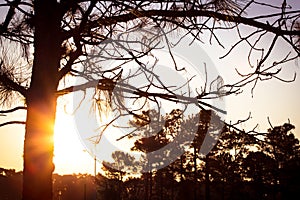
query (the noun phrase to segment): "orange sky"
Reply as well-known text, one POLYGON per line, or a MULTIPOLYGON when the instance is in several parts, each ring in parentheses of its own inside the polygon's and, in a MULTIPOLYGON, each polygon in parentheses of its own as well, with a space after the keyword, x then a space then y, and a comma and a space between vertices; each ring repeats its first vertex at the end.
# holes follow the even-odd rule
MULTIPOLYGON (((287 84, 274 80, 269 81, 258 84, 254 92, 254 98, 251 97, 250 87, 246 88, 244 92, 238 96, 226 97, 227 120, 232 120, 233 122, 237 120, 246 118, 251 111, 253 118, 241 126, 247 130, 252 128, 258 123, 260 124, 258 130, 265 131, 269 127, 267 117, 269 116, 273 126, 281 125, 290 119, 290 122, 296 126, 296 130, 294 132, 299 139, 300 137, 300 108, 299 104, 300 100, 300 95, 299 91, 300 85, 300 81, 298 77, 295 82, 287 84)), ((54 160, 56 164, 55 172, 60 174, 81 173, 88 173, 93 174, 94 170, 94 159, 85 151, 77 134, 76 126, 74 125, 73 116, 64 113, 61 105, 58 110, 55 140, 55 156, 54 160)), ((22 170, 22 158, 24 130, 24 125, 11 125, 0 128, 0 167, 9 168, 14 168, 18 170, 22 170)), ((224 74, 231 70, 233 70, 229 61, 225 60, 217 62, 215 60, 215 65, 222 69, 224 74), (222 68, 221 64, 227 66, 226 70, 222 68)), ((291 77, 294 72, 300 73, 299 66, 295 65, 287 66, 287 70, 283 72, 283 76, 291 77)), ((21 119, 25 116, 21 116, 22 111, 19 111, 13 114, 12 119, 21 119)), ((209 55, 210 49, 206 48, 209 55)), ((237 61, 234 67, 241 61, 237 61)), ((3 116, 0 121, 4 120, 3 116)))
MULTIPOLYGON (((268 116, 275 127, 289 121, 296 126, 295 135, 300 139, 300 94, 299 90, 300 86, 300 77, 297 77, 296 81, 292 83, 283 83, 277 80, 272 80, 260 83, 255 87, 253 99, 250 91, 251 87, 246 87, 243 93, 238 96, 226 97, 227 122, 229 120, 235 121, 246 118, 251 111, 253 118, 241 126, 247 130, 253 128, 258 122, 260 131, 265 131, 269 127, 267 119, 268 116)), ((64 115, 62 111, 59 111, 57 121, 60 121, 57 125, 57 133, 63 133, 55 136, 55 156, 54 160, 56 165, 55 172, 60 174, 81 173, 94 173, 94 160, 84 149, 78 137, 72 116, 64 115)), ((24 125, 8 125, 10 126, 0 127, 0 167, 9 168, 13 168, 17 170, 22 170, 22 157, 24 133, 24 125)), ((226 83, 236 78, 235 71, 235 67, 242 70, 249 69, 247 63, 247 47, 243 46, 233 51, 233 55, 222 60, 217 59, 220 55, 224 55, 226 51, 213 45, 201 44, 216 66, 226 83)), ((294 73, 300 74, 299 58, 298 61, 285 64, 281 74, 283 78, 291 79, 294 73)), ((274 60, 279 59, 289 50, 288 47, 279 43, 276 50, 273 55, 274 60)), ((221 37, 227 38, 224 42, 225 46, 229 47, 234 36, 231 34, 225 34, 221 37)), ((24 112, 18 111, 12 115, 10 119, 24 119, 24 112)), ((0 123, 9 119, 0 116, 0 123)))

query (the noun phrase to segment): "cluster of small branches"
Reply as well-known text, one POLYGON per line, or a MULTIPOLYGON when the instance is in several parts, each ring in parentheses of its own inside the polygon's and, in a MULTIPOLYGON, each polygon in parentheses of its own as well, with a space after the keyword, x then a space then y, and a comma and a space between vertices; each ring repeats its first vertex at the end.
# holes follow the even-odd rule
MULTIPOLYGON (((126 98, 126 94, 131 94, 130 98, 139 99, 143 98, 155 102, 159 106, 158 99, 166 100, 180 103, 184 105, 191 104, 196 104, 202 109, 206 107, 222 112, 222 110, 204 102, 204 98, 217 98, 239 92, 239 88, 254 82, 254 88, 258 81, 274 78, 284 81, 290 81, 281 79, 279 75, 280 65, 297 59, 299 55, 299 21, 300 11, 292 8, 283 0, 281 5, 274 5, 270 3, 263 3, 253 0, 241 0, 237 1, 229 0, 182 0, 162 1, 158 0, 148 1, 112 1, 106 0, 102 1, 90 0, 62 0, 56 3, 57 9, 56 11, 61 20, 60 34, 61 42, 61 64, 58 68, 57 75, 61 81, 71 77, 79 77, 84 80, 78 85, 67 86, 57 92, 57 96, 80 90, 85 90, 92 87, 96 89, 96 94, 100 94, 97 99, 102 99, 101 95, 105 94, 105 100, 115 104, 119 110, 125 110, 131 114, 135 113, 127 109, 122 98, 126 98), (213 84, 223 82, 219 78, 207 83, 197 95, 192 96, 192 92, 180 93, 181 86, 172 87, 165 84, 154 71, 156 62, 148 68, 141 58, 151 55, 153 50, 162 48, 162 42, 166 46, 173 61, 174 68, 178 71, 184 70, 183 66, 178 66, 171 49, 175 46, 185 37, 191 35, 196 40, 204 43, 202 36, 206 34, 210 35, 209 43, 216 42, 221 48, 225 48, 221 38, 222 31, 235 30, 238 34, 237 40, 223 57, 229 56, 233 49, 242 44, 250 45, 249 57, 250 73, 242 74, 237 71, 241 76, 241 80, 235 83, 227 83, 215 90, 210 90, 208 86, 213 84), (290 51, 280 60, 276 61, 269 65, 271 54, 280 39, 290 46, 290 51), (139 87, 131 86, 127 81, 138 76, 144 76, 149 82, 139 87), (132 61, 136 63, 139 69, 125 77, 122 73, 123 68, 128 68, 127 63, 132 61), (258 15, 252 16, 251 9, 258 7, 272 10, 272 14, 258 15), (130 38, 130 35, 126 34, 137 30, 152 30, 138 38, 130 38), (271 44, 265 49, 259 46, 260 42, 269 36, 273 37, 271 44), (255 52, 259 52, 260 56, 255 64, 250 63, 250 58, 255 52), (168 37, 168 33, 180 35, 176 43, 171 42, 168 37), (108 67, 108 61, 121 60, 120 65, 108 67), (251 27, 252 31, 245 35, 241 31, 245 26, 251 27), (161 92, 152 92, 154 88, 161 92)), ((35 15, 33 1, 11 0, 0 4, 0 8, 7 8, 7 14, 0 27, 0 36, 9 40, 18 42, 29 52, 34 40, 35 15)), ((24 76, 20 80, 16 71, 7 69, 1 71, 0 85, 5 89, 1 90, 1 94, 8 94, 8 89, 17 91, 26 98, 26 92, 30 82, 30 76, 24 76), (6 78, 16 86, 12 87, 7 83, 6 78)), ((186 84, 189 89, 190 79, 186 84)), ((24 55, 27 59, 31 55, 24 55)))
POLYGON ((31 60, 24 59, 23 49, 19 45, 14 42, 9 42, 6 40, 0 40, 2 47, 0 51, 0 83, 0 105, 4 106, 9 107, 14 104, 16 99, 18 99, 26 97, 26 91, 29 86, 30 80, 30 75, 31 69, 29 68, 31 60))

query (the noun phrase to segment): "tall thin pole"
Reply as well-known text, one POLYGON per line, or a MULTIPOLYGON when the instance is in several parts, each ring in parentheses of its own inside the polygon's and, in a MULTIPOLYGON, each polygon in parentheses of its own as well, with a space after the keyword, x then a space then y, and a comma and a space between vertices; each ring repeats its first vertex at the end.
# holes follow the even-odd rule
POLYGON ((97 173, 96 164, 97 163, 96 154, 94 157, 94 177, 96 178, 97 173))
POLYGON ((94 146, 94 173, 95 187, 95 191, 96 193, 95 196, 97 200, 97 164, 96 151, 96 147, 97 143, 95 143, 94 146))
POLYGON ((97 142, 95 142, 94 145, 94 177, 96 180, 97 170, 96 168, 97 166, 96 162, 97 164, 96 152, 96 148, 97 142))

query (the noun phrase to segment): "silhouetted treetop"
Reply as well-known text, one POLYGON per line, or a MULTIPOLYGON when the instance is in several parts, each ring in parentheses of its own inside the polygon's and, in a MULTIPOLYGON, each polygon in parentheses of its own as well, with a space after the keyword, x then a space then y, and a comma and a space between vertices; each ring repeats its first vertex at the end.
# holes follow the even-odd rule
MULTIPOLYGON (((162 101, 179 105, 181 110, 185 110, 188 106, 195 105, 195 114, 203 110, 211 110, 225 114, 225 110, 208 101, 219 100, 224 96, 241 93, 243 87, 252 84, 253 90, 258 82, 274 78, 284 82, 295 81, 295 75, 290 81, 280 77, 281 67, 299 58, 299 10, 290 6, 288 1, 284 0, 278 3, 270 2, 263 3, 252 0, 175 0, 169 1, 105 0, 101 1, 91 0, 13 0, 1 2, 0 40, 1 47, 13 44, 17 46, 8 53, 0 52, 0 104, 6 103, 8 109, 0 112, 1 116, 19 110, 26 110, 26 122, 12 120, 0 124, 0 126, 15 124, 25 124, 23 194, 23 200, 51 200, 53 195, 52 182, 52 174, 54 170, 53 157, 53 129, 56 116, 57 98, 65 95, 82 93, 82 99, 86 98, 89 88, 94 92, 92 98, 100 116, 106 112, 113 113, 113 119, 100 128, 100 136, 121 117, 133 116, 138 117, 136 129, 147 134, 155 133, 154 128, 145 131, 142 125, 155 122, 161 114, 152 115, 150 120, 151 112, 147 113, 149 102, 157 109, 162 101), (165 48, 169 58, 168 62, 176 75, 187 70, 177 60, 173 48, 191 35, 191 43, 197 41, 217 44, 220 48, 227 48, 227 52, 222 58, 233 54, 233 50, 244 44, 248 47, 248 71, 241 73, 238 68, 239 80, 229 80, 226 84, 220 76, 208 77, 211 66, 206 66, 207 62, 196 67, 204 68, 204 83, 192 88, 194 77, 189 77, 179 84, 176 78, 171 83, 166 80, 168 74, 159 72, 159 57, 153 52, 165 48), (223 34, 232 30, 236 35, 236 40, 229 44, 223 34), (281 49, 283 44, 288 50, 279 58, 274 58, 274 50, 281 49), (15 97, 15 93, 22 97, 22 101, 15 97), (11 59, 18 54, 21 55, 15 60, 11 59), (11 101, 19 103, 15 108, 11 101), (139 106, 133 106, 134 102, 138 102, 139 106), (114 65, 110 63, 114 61, 119 61, 114 65), (139 114, 142 110, 146 113, 139 114)), ((166 132, 175 134, 184 123, 174 117, 168 121, 174 129, 166 128, 166 132)), ((212 132, 220 127, 212 125, 209 129, 212 134, 204 138, 211 144, 216 140, 217 136, 212 132)), ((278 138, 273 130, 268 139, 271 143, 278 138)), ((152 135, 151 143, 159 141, 159 135, 152 135)), ((173 136, 169 138, 162 134, 163 144, 167 143, 173 136)), ((273 148, 274 155, 282 156, 283 152, 273 148)), ((140 144, 138 148, 145 152, 153 150, 149 147, 143 148, 140 144)), ((194 149, 199 148, 202 138, 197 142, 194 149)), ((195 165, 198 161, 196 155, 194 162, 195 175, 197 170, 195 165)), ((205 149, 212 149, 209 144, 205 149)), ((162 144, 157 143, 155 149, 162 144)))

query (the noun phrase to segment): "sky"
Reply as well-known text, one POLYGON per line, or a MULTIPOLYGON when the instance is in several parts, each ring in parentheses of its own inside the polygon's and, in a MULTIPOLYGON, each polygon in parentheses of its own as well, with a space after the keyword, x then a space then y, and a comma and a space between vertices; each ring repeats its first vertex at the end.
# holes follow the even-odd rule
MULTIPOLYGON (((283 83, 276 79, 258 83, 252 95, 251 90, 252 85, 245 87, 242 94, 225 98, 226 110, 227 111, 226 120, 234 122, 238 120, 247 118, 251 111, 252 118, 240 126, 246 130, 249 130, 259 124, 256 130, 264 132, 269 128, 268 117, 273 126, 281 125, 289 121, 296 126, 294 133, 300 139, 300 94, 299 90, 300 86, 300 65, 299 60, 285 64, 281 73, 281 77, 288 79, 292 79, 295 72, 298 75, 295 81, 291 83, 283 83)), ((64 113, 64 99, 58 103, 55 131, 55 153, 54 161, 56 166, 54 171, 61 174, 84 173, 94 174, 94 158, 87 152, 82 144, 82 140, 78 136, 78 132, 73 115, 64 113)), ((223 59, 219 59, 219 55, 224 55, 232 44, 235 35, 231 33, 223 33, 221 40, 227 49, 218 48, 215 41, 211 46, 203 35, 205 44, 198 44, 207 54, 213 62, 215 66, 226 83, 238 78, 235 71, 235 68, 245 72, 249 69, 247 61, 247 55, 248 49, 247 45, 241 45, 232 52, 232 55, 223 59)), ((11 126, 0 127, 0 167, 9 168, 13 168, 17 170, 22 170, 23 162, 22 158, 24 134, 24 125, 9 125, 11 126)), ((274 60, 282 58, 289 49, 284 43, 280 41, 272 56, 274 60)), ((0 123, 10 119, 19 120, 25 119, 25 113, 22 111, 18 111, 5 118, 0 115, 0 123)), ((298 1, 291 1, 295 7, 300 8, 298 1)), ((261 12, 257 10, 254 12, 261 12)))

